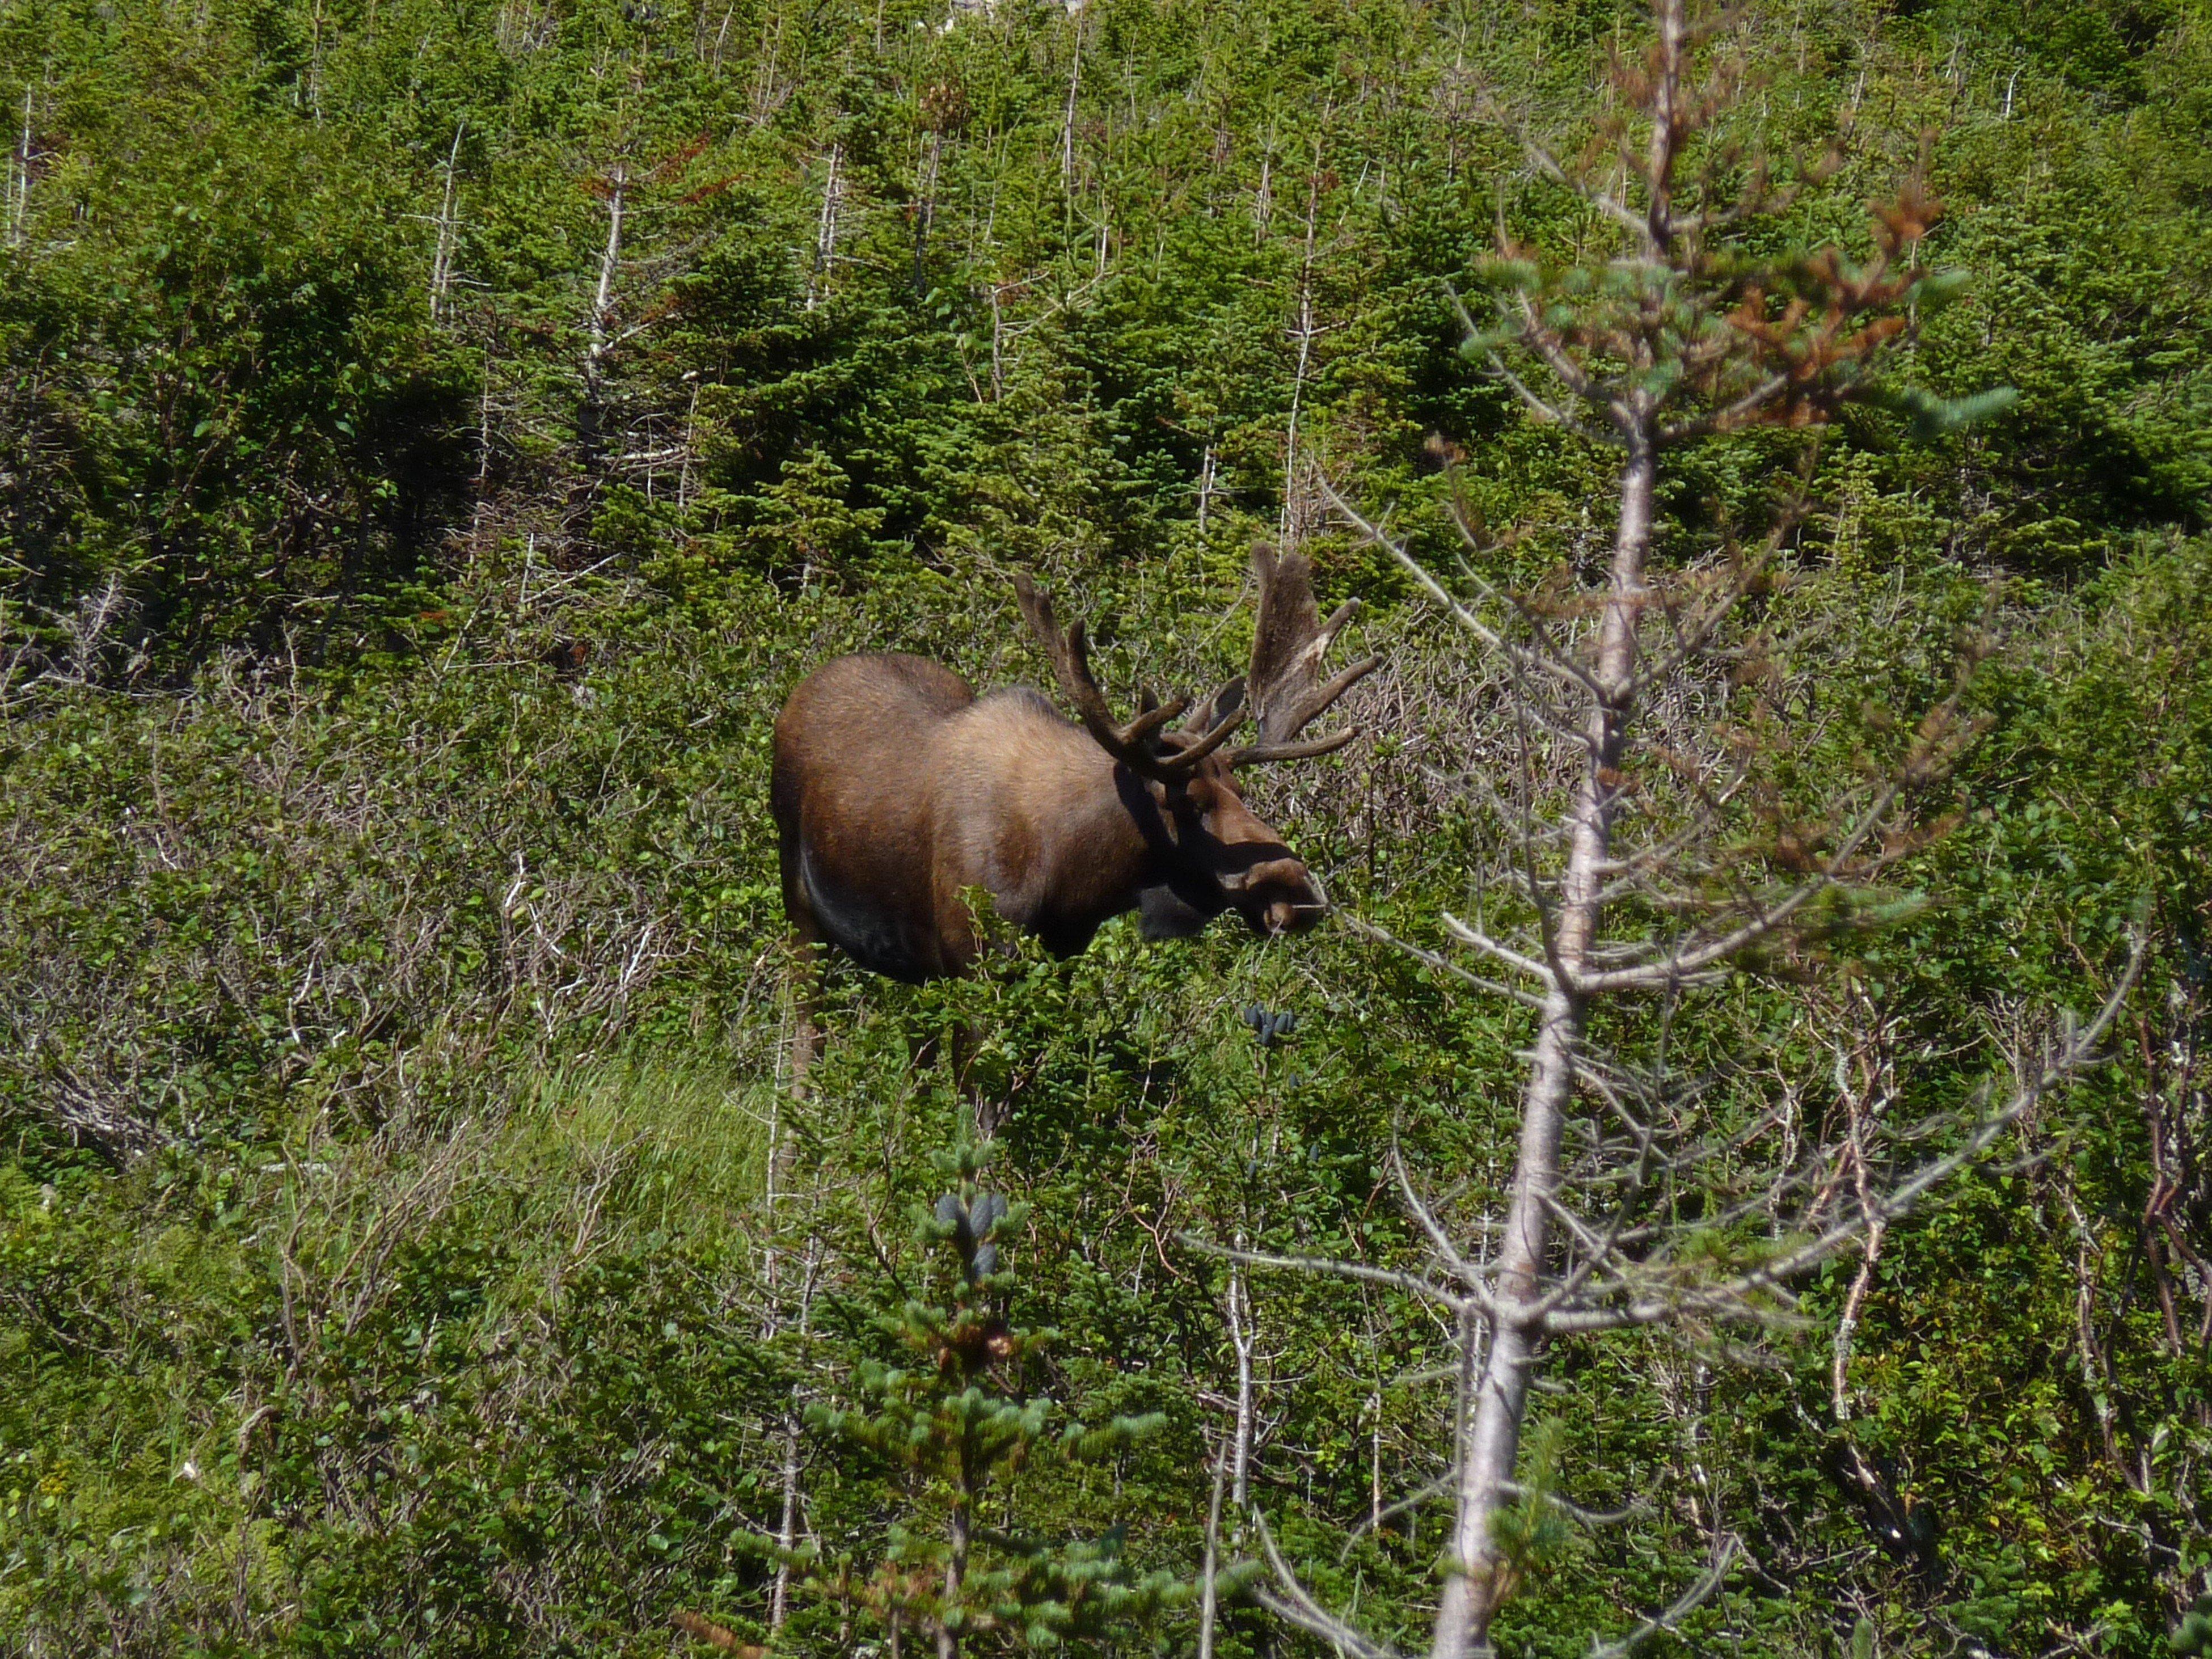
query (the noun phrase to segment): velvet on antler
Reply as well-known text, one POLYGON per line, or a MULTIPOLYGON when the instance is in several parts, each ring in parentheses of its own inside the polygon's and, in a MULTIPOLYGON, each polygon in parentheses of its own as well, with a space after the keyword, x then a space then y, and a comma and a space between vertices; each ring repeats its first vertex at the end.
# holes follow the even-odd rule
POLYGON ((1381 657, 1373 655, 1351 665, 1322 683, 1320 666, 1339 634, 1358 611, 1358 600, 1347 600, 1322 623, 1313 592, 1311 562, 1302 553, 1280 554, 1263 543, 1254 548, 1253 562, 1259 591, 1258 621, 1248 678, 1249 699, 1259 725, 1259 741, 1231 754, 1231 766, 1308 758, 1333 752, 1359 735, 1357 726, 1303 742, 1297 734, 1359 680, 1380 665, 1381 657))

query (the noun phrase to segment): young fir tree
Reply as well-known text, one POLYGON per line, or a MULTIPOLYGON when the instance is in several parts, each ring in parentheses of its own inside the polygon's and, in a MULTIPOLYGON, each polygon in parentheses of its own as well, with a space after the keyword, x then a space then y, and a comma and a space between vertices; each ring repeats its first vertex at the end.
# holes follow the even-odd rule
POLYGON ((862 1401, 847 1409, 811 1407, 808 1419, 817 1430, 883 1457, 902 1474, 911 1498, 906 1518, 890 1527, 887 1550, 870 1574, 846 1564, 813 1581, 817 1591, 862 1605, 883 1621, 893 1659, 913 1636, 932 1642, 939 1659, 969 1653, 1057 1649, 1069 1642, 1103 1637, 1147 1620, 1178 1594, 1178 1583, 1167 1572, 1138 1573, 1124 1555, 1118 1528, 1091 1541, 1054 1541, 991 1522, 1010 1513, 1014 1480, 1036 1460, 1101 1463, 1164 1425, 1161 1416, 1118 1417, 1102 1428, 1052 1427, 1053 1402, 1022 1391, 1024 1367, 1056 1334, 1014 1325, 1006 1315, 1013 1275, 1001 1267, 999 1246, 1027 1210, 978 1185, 989 1151, 964 1139, 934 1161, 955 1185, 929 1209, 915 1208, 916 1232, 933 1268, 929 1284, 883 1324, 910 1356, 902 1364, 864 1363, 854 1379, 862 1401))

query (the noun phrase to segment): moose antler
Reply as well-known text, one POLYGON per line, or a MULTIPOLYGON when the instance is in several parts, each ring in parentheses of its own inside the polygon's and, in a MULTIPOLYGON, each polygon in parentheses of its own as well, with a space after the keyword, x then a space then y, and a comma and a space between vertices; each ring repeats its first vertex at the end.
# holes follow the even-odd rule
POLYGON ((1026 572, 1015 574, 1017 599, 1030 629, 1050 660, 1062 691, 1074 705, 1084 726, 1103 748, 1140 775, 1172 786, 1188 780, 1200 762, 1221 745, 1243 720, 1243 702, 1242 680, 1231 682, 1209 699, 1199 718, 1204 729, 1188 732, 1191 741, 1171 753, 1152 750, 1149 741, 1190 706, 1187 696, 1146 709, 1125 726, 1117 722, 1090 668, 1084 626, 1079 620, 1061 633, 1048 595, 1036 586, 1026 572))
POLYGON ((1324 683, 1318 684, 1321 664, 1340 632, 1358 611, 1358 600, 1346 601, 1322 623, 1313 592, 1311 561, 1300 553, 1279 556, 1273 547, 1261 543, 1254 547, 1253 562, 1260 592, 1257 625, 1248 678, 1250 700, 1260 725, 1259 742, 1231 753, 1231 766, 1307 758, 1332 752, 1359 735, 1356 726, 1313 740, 1296 741, 1299 732, 1382 662, 1378 655, 1353 663, 1324 683))

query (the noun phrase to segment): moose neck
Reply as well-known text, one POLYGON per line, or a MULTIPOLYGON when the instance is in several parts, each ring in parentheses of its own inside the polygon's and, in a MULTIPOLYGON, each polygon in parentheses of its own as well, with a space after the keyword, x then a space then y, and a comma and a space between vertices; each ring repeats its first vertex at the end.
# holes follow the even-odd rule
MULTIPOLYGON (((1171 881, 1177 866, 1178 828, 1145 780, 1094 748, 1085 759, 1085 787, 1072 801, 1065 833, 1044 838, 1037 890, 1049 896, 1026 921, 1056 954, 1081 951, 1105 920, 1137 907, 1146 889, 1190 884, 1171 881)), ((1218 901, 1200 914, 1200 921, 1220 909, 1218 901)), ((1204 898, 1194 890, 1184 898, 1187 906, 1204 898)))

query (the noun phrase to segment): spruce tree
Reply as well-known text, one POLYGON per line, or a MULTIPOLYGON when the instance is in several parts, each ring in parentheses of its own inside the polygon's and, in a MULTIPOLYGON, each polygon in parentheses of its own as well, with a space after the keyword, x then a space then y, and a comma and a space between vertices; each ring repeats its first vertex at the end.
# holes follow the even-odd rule
POLYGON ((1012 1510, 1015 1481, 1032 1462, 1101 1463, 1164 1425, 1162 1416, 1117 1417, 1099 1429, 1072 1423, 1054 1432, 1053 1401, 1024 1390, 1025 1371, 1056 1332, 1015 1324, 1007 1316, 1015 1276, 1000 1264, 1000 1242, 1019 1226, 1026 1210, 979 1184, 989 1150, 964 1139, 933 1160, 955 1185, 914 1217, 931 1278, 880 1326, 907 1353, 902 1363, 863 1362, 854 1378, 859 1401, 846 1409, 814 1406, 808 1419, 820 1431, 880 1455, 900 1473, 909 1493, 903 1518, 891 1525, 885 1553, 870 1573, 842 1562, 834 1577, 817 1572, 816 1590, 862 1604, 883 1621, 894 1659, 914 1635, 931 1641, 939 1659, 979 1651, 1048 1650, 1142 1623, 1177 1595, 1181 1586, 1166 1572, 1139 1573, 1125 1556, 1119 1527, 1092 1540, 1053 1540, 990 1522, 1012 1510))

